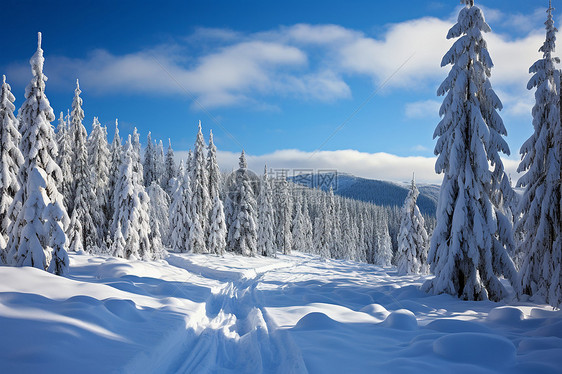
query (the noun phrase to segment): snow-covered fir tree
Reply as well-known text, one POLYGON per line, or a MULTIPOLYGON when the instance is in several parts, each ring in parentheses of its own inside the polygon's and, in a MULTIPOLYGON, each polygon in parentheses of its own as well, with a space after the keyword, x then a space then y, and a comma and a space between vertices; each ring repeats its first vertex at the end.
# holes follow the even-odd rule
MULTIPOLYGON (((201 127, 201 123, 199 120, 198 131, 193 154, 191 174, 191 181, 192 197, 191 206, 193 210, 192 215, 194 219, 193 226, 200 225, 203 232, 202 237, 203 243, 195 245, 192 249, 196 253, 206 253, 206 235, 208 234, 209 216, 211 208, 211 202, 209 194, 209 175, 207 167, 207 161, 205 153, 205 145, 201 127)), ((198 227, 194 227, 193 233, 197 232, 198 227)), ((195 243, 200 243, 199 237, 195 243)))
POLYGON ((393 257, 391 237, 389 233, 388 222, 385 216, 377 225, 376 230, 375 238, 376 240, 374 254, 373 263, 380 266, 390 266, 393 257))
POLYGON ((213 197, 210 217, 209 232, 207 240, 207 247, 210 253, 223 256, 226 248, 227 229, 224 212, 223 204, 218 194, 213 197))
POLYGON ((144 181, 146 187, 150 186, 153 181, 157 181, 156 170, 156 150, 151 137, 151 132, 149 131, 147 138, 147 144, 145 150, 143 163, 144 181))
POLYGON ((447 39, 459 38, 443 58, 441 66, 452 65, 451 71, 438 90, 438 95, 446 95, 440 110, 441 119, 433 136, 438 137, 435 152, 438 156, 435 167, 437 173, 444 173, 437 211, 437 225, 432 237, 428 258, 432 273, 437 276, 424 284, 424 290, 435 294, 448 293, 466 300, 499 300, 507 294, 499 278, 503 275, 518 289, 517 273, 506 249, 513 244, 512 228, 500 205, 500 200, 511 192, 499 153, 509 154, 509 148, 502 136, 506 136, 506 130, 497 111, 503 107, 492 88, 489 79, 492 63, 483 34, 490 31, 481 9, 473 5, 473 0, 462 0, 467 5, 459 12, 458 21, 450 30, 447 39))
MULTIPOLYGON (((106 208, 106 217, 109 223, 112 219, 114 212, 114 201, 115 189, 117 182, 119 178, 123 150, 122 149, 122 143, 119 132, 118 124, 118 120, 116 118, 115 123, 115 131, 114 135, 113 140, 110 146, 110 158, 109 171, 108 188, 107 186, 109 192, 108 197, 108 205, 106 208)), ((110 238, 114 233, 112 230, 110 233, 110 238)))
POLYGON ((170 196, 174 193, 171 183, 176 177, 177 172, 174 157, 174 153, 171 144, 171 140, 169 139, 169 143, 166 155, 165 164, 165 170, 164 177, 162 183, 162 187, 167 191, 170 196))
POLYGON ((417 200, 419 193, 413 177, 410 190, 406 198, 402 211, 402 216, 398 240, 398 250, 396 256, 396 265, 400 274, 426 274, 428 236, 425 227, 424 219, 417 205, 417 200))
POLYGON ((6 81, 6 77, 3 75, 3 81, 0 93, 0 161, 2 166, 0 169, 0 264, 6 263, 6 255, 4 252, 8 238, 8 231, 11 223, 16 217, 9 214, 10 207, 18 190, 21 188, 18 178, 19 169, 23 163, 23 156, 19 148, 19 144, 21 139, 21 135, 18 130, 18 123, 14 114, 15 108, 14 104, 15 98, 11 92, 11 87, 6 81))
POLYGON ((112 222, 113 242, 114 256, 123 257, 129 259, 143 259, 148 260, 157 257, 158 249, 151 247, 150 236, 151 232, 149 214, 149 198, 142 183, 142 166, 139 171, 135 171, 135 163, 139 160, 138 149, 134 145, 130 135, 122 157, 119 178, 115 187, 114 212, 112 222), (124 248, 120 247, 124 241, 124 248))
POLYGON ((312 246, 312 229, 310 219, 308 215, 308 210, 306 202, 303 209, 301 202, 301 197, 297 196, 295 200, 295 214, 292 227, 293 247, 294 250, 302 252, 308 252, 312 246))
POLYGON ((174 191, 171 200, 169 215, 170 223, 170 231, 168 244, 173 250, 181 252, 188 252, 189 229, 191 225, 190 218, 191 216, 188 210, 190 201, 189 190, 189 176, 183 171, 183 162, 180 162, 180 166, 178 174, 172 181, 176 180, 174 191))
POLYGON ((319 207, 319 211, 314 222, 314 236, 315 252, 323 258, 331 258, 330 248, 333 246, 332 227, 333 223, 331 217, 334 209, 333 192, 330 195, 326 194, 321 197, 321 203, 319 207))
POLYGON ((165 170, 165 159, 164 154, 163 143, 160 139, 156 145, 155 141, 155 179, 162 187, 162 182, 164 178, 165 170))
POLYGON ((63 114, 61 111, 57 131, 58 156, 57 161, 62 173, 62 177, 60 181, 59 191, 64 197, 64 204, 67 209, 73 205, 73 195, 74 177, 72 171, 72 166, 74 157, 73 148, 73 139, 69 124, 70 115, 67 115, 67 118, 63 118, 63 114))
POLYGON ((272 257, 276 256, 276 248, 274 224, 274 212, 272 202, 272 196, 271 183, 269 179, 266 165, 264 168, 264 172, 260 186, 260 192, 258 198, 258 239, 257 244, 258 250, 262 255, 272 257))
POLYGON ((140 135, 135 127, 132 134, 131 139, 132 150, 131 154, 133 165, 133 172, 139 176, 140 183, 144 185, 144 175, 143 166, 141 160, 141 152, 140 135))
POLYGON ((273 200, 275 205, 276 221, 276 238, 277 248, 285 254, 290 254, 292 247, 292 236, 291 227, 293 219, 292 213, 293 207, 291 189, 285 175, 274 180, 275 186, 273 193, 273 200))
POLYGON ((560 72, 555 65, 561 61, 552 55, 555 50, 556 34, 552 12, 552 6, 549 6, 546 27, 546 39, 539 51, 543 53, 543 57, 531 66, 530 71, 533 75, 528 84, 528 89, 536 89, 535 95, 536 103, 532 110, 534 132, 521 148, 522 160, 517 171, 526 173, 518 180, 518 187, 526 187, 519 206, 520 219, 518 223, 518 231, 523 232, 523 239, 517 246, 523 260, 520 272, 523 292, 534 296, 536 300, 558 306, 562 304, 562 202, 561 177, 562 155, 560 145, 562 134, 560 112, 560 72))
POLYGON ((161 248, 158 242, 167 244, 169 228, 169 214, 170 198, 167 194, 156 181, 153 181, 151 185, 147 188, 147 192, 150 199, 149 212, 151 232, 150 238, 153 243, 152 248, 161 248))
POLYGON ((79 251, 86 250, 91 253, 99 251, 101 244, 102 233, 103 227, 97 226, 104 221, 100 218, 102 214, 97 197, 94 190, 94 176, 88 161, 87 138, 86 130, 82 123, 84 117, 84 113, 82 109, 82 100, 80 96, 81 91, 77 80, 74 99, 72 106, 72 130, 74 137, 74 158, 72 168, 75 181, 74 186, 74 200, 71 206, 71 220, 68 234, 70 241, 70 248, 75 251, 79 251))
POLYGON ((44 56, 41 46, 41 33, 38 33, 38 49, 30 61, 33 77, 26 89, 25 101, 18 114, 21 134, 20 149, 24 158, 22 166, 19 170, 18 179, 20 186, 9 209, 9 215, 15 217, 9 230, 8 261, 17 266, 31 266, 54 272, 60 275, 66 273, 70 264, 64 246, 67 241, 65 231, 69 221, 63 202, 63 197, 56 188, 63 175, 56 162, 58 148, 51 122, 56 119, 45 93, 45 83, 47 78, 43 73, 44 56), (62 230, 56 230, 57 225, 62 230))
POLYGON ((240 157, 239 168, 236 173, 236 195, 231 197, 236 199, 235 210, 233 215, 234 219, 231 226, 228 229, 228 246, 229 250, 246 256, 253 256, 257 255, 257 250, 256 203, 253 189, 247 167, 244 150, 240 157))
POLYGON ((91 134, 88 140, 88 163, 91 169, 93 181, 93 191, 98 200, 97 205, 99 210, 92 215, 94 222, 99 231, 100 237, 100 243, 103 243, 104 234, 107 230, 108 222, 107 218, 110 212, 109 205, 109 197, 110 193, 109 189, 110 170, 109 166, 111 154, 108 146, 107 137, 107 129, 101 126, 97 117, 94 117, 91 134))

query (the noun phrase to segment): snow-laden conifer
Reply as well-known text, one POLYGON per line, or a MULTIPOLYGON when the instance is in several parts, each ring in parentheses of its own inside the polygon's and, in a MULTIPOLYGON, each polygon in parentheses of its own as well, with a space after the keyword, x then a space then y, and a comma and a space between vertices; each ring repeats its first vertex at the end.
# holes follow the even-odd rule
POLYGON ((96 197, 99 211, 92 215, 95 224, 98 228, 100 236, 100 242, 104 238, 104 234, 107 230, 108 222, 107 218, 110 212, 109 201, 109 188, 110 170, 109 166, 111 154, 108 146, 107 137, 107 129, 101 126, 96 116, 94 118, 92 131, 88 140, 88 163, 91 169, 93 181, 93 190, 96 197))
POLYGON ((131 259, 143 259, 147 260, 155 258, 156 251, 151 246, 150 235, 151 231, 148 210, 149 212, 149 198, 145 191, 142 181, 142 166, 139 171, 135 171, 135 164, 139 158, 138 151, 134 146, 130 135, 122 157, 119 177, 115 188, 114 211, 112 222, 112 226, 114 249, 113 255, 131 259), (122 253, 118 253, 124 240, 125 245, 122 253), (121 235, 123 240, 120 239, 121 235))
POLYGON ((190 197, 188 196, 189 176, 184 173, 183 166, 183 162, 180 162, 180 166, 178 174, 172 181, 176 180, 174 191, 171 200, 169 215, 170 217, 170 227, 169 242, 168 244, 173 250, 181 252, 187 252, 188 248, 189 230, 191 224, 190 219, 191 216, 188 210, 190 197))
POLYGON ((265 256, 274 257, 276 254, 276 247, 274 229, 274 214, 272 202, 272 198, 271 181, 268 179, 267 164, 264 168, 264 172, 260 186, 260 192, 258 198, 258 238, 257 245, 259 253, 265 256))
POLYGON ((153 248, 160 248, 162 245, 158 246, 158 242, 167 244, 169 228, 169 213, 170 199, 168 195, 160 186, 156 181, 153 181, 151 185, 147 188, 147 192, 150 199, 150 205, 149 212, 151 232, 150 238, 153 243, 153 248))
POLYGON ((147 138, 147 144, 145 150, 143 162, 144 182, 147 187, 151 185, 153 181, 157 181, 156 170, 156 150, 151 137, 151 132, 149 131, 147 138))
POLYGON ((441 66, 452 65, 451 71, 438 90, 438 95, 446 95, 440 110, 442 118, 433 135, 438 138, 434 154, 438 156, 435 167, 437 173, 444 173, 437 212, 437 226, 432 237, 428 258, 431 270, 436 276, 424 284, 424 289, 435 294, 448 293, 467 300, 499 300, 507 294, 499 278, 503 275, 517 288, 518 282, 516 271, 506 249, 513 245, 511 224, 503 212, 502 203, 511 191, 499 153, 509 154, 509 147, 503 138, 507 133, 498 112, 503 106, 492 88, 489 79, 492 63, 483 34, 490 31, 481 9, 473 5, 473 0, 462 0, 467 5, 459 12, 458 21, 449 31, 447 38, 459 38, 443 58, 441 66))
POLYGON ((72 129, 74 137, 74 158, 72 168, 75 181, 74 186, 74 200, 71 206, 71 218, 70 227, 68 233, 71 249, 78 251, 84 249, 91 253, 99 251, 101 247, 101 242, 103 231, 103 227, 98 226, 99 222, 104 222, 101 218, 102 212, 99 206, 98 200, 94 190, 94 175, 88 161, 87 138, 86 130, 82 122, 84 115, 82 108, 82 100, 80 96, 81 91, 77 80, 74 99, 72 106, 72 129))
POLYGON ((273 197, 276 208, 276 224, 277 248, 285 254, 290 254, 292 249, 293 241, 291 228, 293 220, 292 212, 293 204, 291 190, 291 188, 285 176, 275 179, 275 187, 273 197))
POLYGON ((228 246, 229 250, 246 256, 253 256, 257 255, 257 250, 256 203, 250 177, 247 168, 244 150, 240 157, 239 169, 236 172, 236 197, 235 211, 233 215, 234 219, 228 233, 228 246))
POLYGON ((423 274, 426 272, 427 252, 428 236, 425 227, 424 219, 417 205, 417 199, 420 193, 413 178, 411 186, 402 209, 402 215, 398 240, 398 249, 396 257, 396 263, 399 274, 423 274))
POLYGON ((207 243, 207 247, 210 253, 211 253, 223 256, 226 248, 226 243, 227 231, 224 212, 223 204, 218 194, 213 197, 210 219, 209 232, 207 243))
POLYGON ((10 207, 18 190, 21 186, 18 180, 19 169, 23 163, 23 156, 19 148, 19 144, 21 136, 18 130, 18 123, 14 114, 15 106, 14 107, 15 98, 11 92, 11 87, 6 81, 6 77, 3 75, 3 81, 0 93, 0 161, 2 166, 0 169, 0 233, 1 239, 4 244, 0 247, 0 264, 7 262, 5 257, 4 248, 8 240, 8 231, 11 223, 16 217, 9 214, 10 207))
POLYGON ((522 159, 517 172, 525 172, 518 182, 518 187, 526 187, 519 206, 520 219, 518 223, 518 231, 523 233, 523 240, 519 243, 517 252, 521 253, 523 261, 521 268, 522 291, 543 302, 547 302, 554 306, 562 305, 562 274, 560 269, 562 261, 562 208, 561 173, 562 157, 560 145, 562 135, 560 113, 560 71, 554 66, 561 61, 553 55, 556 39, 556 31, 550 5, 546 24, 546 39, 539 51, 543 53, 543 57, 531 66, 530 71, 533 75, 528 84, 528 89, 536 88, 535 96, 536 102, 532 112, 534 132, 521 148, 522 159))
POLYGON ((73 146, 74 142, 69 122, 70 118, 67 114, 67 118, 63 118, 63 114, 61 111, 57 131, 58 156, 57 161, 62 173, 62 177, 58 187, 60 192, 64 198, 64 206, 68 209, 73 205, 73 194, 74 178, 72 170, 72 166, 74 157, 73 146))
MULTIPOLYGON (((111 221, 114 213, 114 202, 115 190, 117 182, 119 178, 121 162, 122 162, 122 147, 120 135, 119 134, 118 121, 116 118, 115 123, 115 131, 114 135, 113 140, 110 146, 110 162, 109 166, 108 193, 108 205, 106 217, 108 221, 111 221)), ((110 236, 114 235, 114 231, 110 231, 110 236)))
POLYGON ((165 171, 162 186, 168 193, 170 196, 174 193, 171 183, 176 177, 177 172, 174 157, 174 153, 171 144, 171 140, 169 139, 169 143, 166 155, 165 164, 165 171))
POLYGON ((165 170, 165 159, 164 154, 163 143, 160 139, 157 144, 155 141, 155 180, 160 184, 163 189, 162 182, 164 178, 165 170))
POLYGON ((15 218, 11 224, 8 245, 8 261, 18 266, 32 266, 62 274, 66 272, 69 264, 64 246, 67 241, 65 233, 69 219, 64 206, 63 197, 56 188, 63 175, 56 162, 58 150, 54 132, 50 123, 56 119, 45 93, 45 83, 47 78, 43 73, 44 56, 41 47, 41 33, 38 33, 38 49, 30 61, 33 77, 26 89, 26 99, 18 113, 21 135, 20 149, 24 158, 23 163, 19 170, 18 179, 21 188, 17 192, 7 214, 15 218), (58 224, 62 232, 55 229, 58 224), (51 266, 54 257, 55 264, 51 266))
MULTIPOLYGON (((197 137, 194 148, 191 175, 191 182, 192 196, 191 207, 193 211, 194 226, 193 234, 200 229, 196 225, 200 225, 203 232, 202 237, 203 243, 195 245, 192 249, 196 253, 206 253, 206 235, 208 234, 209 216, 211 206, 211 202, 209 194, 209 175, 207 167, 207 162, 205 152, 205 145, 201 127, 201 122, 199 121, 197 137)), ((194 243, 200 243, 199 237, 194 243)))

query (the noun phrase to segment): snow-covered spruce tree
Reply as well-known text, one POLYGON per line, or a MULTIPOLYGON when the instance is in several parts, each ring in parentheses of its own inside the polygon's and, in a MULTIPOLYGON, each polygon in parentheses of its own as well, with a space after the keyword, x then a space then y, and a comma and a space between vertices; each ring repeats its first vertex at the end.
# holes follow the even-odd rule
POLYGON ((163 144, 162 140, 159 140, 157 145, 155 141, 155 179, 162 187, 162 180, 164 179, 165 169, 165 160, 164 155, 163 144))
POLYGON ((307 246, 307 229, 303 210, 300 197, 296 195, 294 207, 295 211, 292 227, 293 249, 301 252, 305 252, 310 249, 307 246))
POLYGON ((63 204, 63 196, 57 191, 57 185, 62 177, 62 173, 56 162, 58 150, 54 132, 50 123, 56 119, 45 93, 45 83, 47 78, 43 73, 44 56, 41 47, 41 33, 38 33, 38 49, 30 61, 33 77, 26 89, 26 99, 19 111, 21 140, 20 149, 24 158, 23 163, 19 170, 18 181, 21 187, 17 192, 7 214, 15 218, 9 230, 8 260, 17 266, 31 266, 55 272, 60 275, 68 270, 69 262, 64 246, 67 241, 65 233, 69 219, 63 204), (62 232, 55 230, 57 225, 61 228, 62 232))
POLYGON ((147 136, 147 144, 145 150, 143 163, 144 181, 146 187, 150 186, 157 178, 156 175, 155 160, 156 162, 156 150, 151 138, 151 132, 149 132, 147 136))
POLYGON ((518 289, 517 273, 505 247, 513 246, 512 228, 498 201, 511 192, 499 153, 509 154, 509 147, 502 137, 507 132, 497 111, 502 105, 492 88, 488 78, 493 65, 482 33, 491 31, 481 9, 473 5, 473 0, 462 0, 467 4, 460 12, 457 22, 448 33, 448 39, 460 37, 444 57, 441 66, 453 65, 449 74, 438 90, 438 95, 446 95, 440 110, 442 118, 433 136, 438 138, 434 154, 438 155, 435 168, 437 173, 444 173, 437 212, 437 226, 432 237, 428 258, 432 273, 437 276, 424 284, 424 290, 435 294, 448 293, 466 300, 499 300, 507 294, 499 279, 503 274, 518 289))
POLYGON ((149 213, 151 232, 150 238, 153 243, 152 248, 161 248, 162 246, 157 244, 158 242, 167 244, 169 228, 169 213, 170 199, 168 195, 160 186, 156 181, 153 181, 151 185, 147 188, 147 192, 150 199, 149 213))
POLYGON ((82 123, 84 117, 84 113, 82 109, 82 100, 80 96, 81 91, 77 80, 74 99, 72 106, 72 130, 74 137, 74 158, 72 168, 75 181, 74 186, 74 199, 71 209, 71 220, 69 229, 67 233, 70 240, 70 249, 77 251, 86 250, 91 253, 100 251, 103 227, 98 226, 102 214, 97 197, 94 190, 94 176, 88 161, 87 138, 86 130, 82 123))
POLYGON ((168 149, 166 154, 165 165, 165 171, 162 183, 162 187, 167 191, 170 196, 174 193, 172 184, 170 183, 176 178, 177 172, 174 159, 174 153, 171 145, 171 141, 169 138, 169 144, 168 149))
POLYGON ((373 263, 380 266, 390 266, 393 257, 391 237, 389 233, 388 223, 388 219, 385 213, 383 211, 382 214, 377 215, 379 219, 376 225, 375 234, 375 245, 373 263))
POLYGON ((188 196, 189 178, 183 170, 183 162, 180 160, 180 167, 177 177, 171 180, 175 186, 171 201, 169 213, 170 221, 170 231, 168 244, 173 250, 181 252, 188 252, 189 229, 191 225, 190 218, 191 216, 188 210, 189 206, 190 196, 188 196))
POLYGON ((23 156, 19 148, 21 136, 18 130, 18 123, 14 113, 15 108, 14 104, 15 98, 11 92, 11 87, 6 81, 6 77, 3 75, 3 81, 0 93, 0 161, 2 166, 0 169, 0 264, 6 263, 5 247, 8 240, 8 232, 11 222, 17 217, 8 215, 10 207, 18 190, 21 188, 18 178, 19 169, 23 163, 23 156))
POLYGON ((217 159, 217 150, 214 144, 213 135, 212 130, 209 136, 209 140, 207 156, 207 165, 208 181, 209 197, 212 201, 216 195, 220 195, 221 186, 222 186, 221 178, 221 174, 217 159))
POLYGON ((271 185, 267 171, 267 164, 264 168, 264 172, 260 186, 260 193, 258 197, 258 240, 257 244, 258 248, 258 252, 265 256, 272 257, 276 255, 274 227, 274 214, 272 202, 272 196, 271 185))
POLYGON ((228 246, 229 250, 246 256, 257 256, 257 250, 256 203, 250 177, 248 173, 244 150, 240 157, 239 168, 236 173, 237 202, 233 222, 228 233, 228 246))
POLYGON ((223 204, 218 194, 215 194, 212 203, 209 228, 209 234, 207 240, 207 247, 210 253, 223 256, 226 248, 226 243, 227 231, 225 218, 223 204))
POLYGON ((92 215, 94 222, 99 231, 100 239, 100 244, 103 244, 103 240, 108 227, 109 201, 109 176, 110 172, 109 165, 111 154, 108 146, 107 137, 107 129, 100 124, 97 117, 94 117, 92 131, 88 140, 88 163, 91 169, 93 181, 93 188, 94 194, 97 198, 98 212, 92 215))
MULTIPOLYGON (((191 174, 191 186, 193 197, 191 203, 193 211, 193 217, 197 216, 197 220, 203 231, 202 237, 203 241, 202 245, 197 245, 192 248, 195 253, 206 253, 206 237, 208 233, 209 220, 209 216, 211 208, 211 202, 209 194, 209 175, 207 167, 207 162, 205 152, 205 145, 201 127, 201 123, 199 120, 198 131, 194 149, 191 174)), ((194 233, 199 229, 195 227, 194 233)), ((196 221, 192 223, 196 225, 196 221)))
POLYGON ((277 248, 285 254, 290 254, 293 240, 292 237, 291 227, 293 219, 292 214, 292 204, 293 206, 291 188, 285 176, 282 177, 275 180, 275 188, 273 192, 273 198, 275 205, 276 221, 276 238, 277 248))
POLYGON ((537 300, 556 306, 562 305, 562 273, 560 268, 562 261, 562 218, 561 173, 562 157, 560 146, 561 129, 560 108, 560 71, 554 66, 561 61, 553 55, 556 40, 554 22, 550 5, 546 24, 546 39, 539 51, 543 52, 543 58, 534 63, 530 70, 533 75, 528 85, 528 89, 536 88, 535 98, 536 102, 532 111, 534 132, 521 148, 522 159, 517 172, 525 172, 518 182, 518 187, 526 187, 519 206, 520 218, 518 228, 524 235, 517 252, 522 254, 523 261, 520 273, 523 293, 534 296, 537 300))
POLYGON ((322 194, 318 197, 321 199, 319 206, 319 211, 315 218, 314 229, 314 238, 315 252, 323 258, 330 258, 330 250, 333 241, 332 232, 332 226, 331 213, 333 210, 333 199, 330 199, 328 194, 322 194))
POLYGON ((426 274, 427 252, 428 236, 425 227, 424 219, 417 205, 417 199, 420 194, 413 178, 410 190, 406 198, 402 211, 402 216, 398 240, 398 250, 396 256, 396 263, 399 274, 426 274))
POLYGON ((143 259, 148 260, 155 258, 155 251, 151 246, 150 235, 151 231, 149 219, 149 198, 145 191, 142 181, 142 166, 140 172, 135 170, 135 162, 139 159, 138 150, 134 148, 130 135, 125 147, 120 168, 120 174, 115 188, 114 211, 114 215, 112 220, 113 244, 112 248, 117 251, 112 255, 132 259, 143 259), (124 240, 124 249, 119 253, 124 240))
MULTIPOLYGON (((123 150, 122 149, 121 139, 119 134, 118 121, 116 118, 115 125, 115 131, 113 140, 110 146, 110 162, 109 166, 108 193, 108 205, 106 208, 106 217, 108 222, 111 222, 114 212, 114 203, 115 189, 119 176, 123 150)), ((116 233, 110 230, 109 237, 110 238, 116 233)), ((110 245, 109 240, 106 244, 110 245)))
POLYGON ((58 156, 57 161, 62 173, 62 177, 58 187, 59 191, 64 197, 64 206, 68 209, 73 203, 73 191, 74 179, 72 171, 72 165, 74 156, 73 151, 73 143, 72 134, 69 127, 69 115, 65 120, 61 111, 57 131, 58 156))
POLYGON ((143 166, 141 160, 141 151, 140 136, 135 126, 131 139, 132 149, 131 155, 133 164, 133 172, 139 177, 140 183, 144 185, 144 175, 143 166))

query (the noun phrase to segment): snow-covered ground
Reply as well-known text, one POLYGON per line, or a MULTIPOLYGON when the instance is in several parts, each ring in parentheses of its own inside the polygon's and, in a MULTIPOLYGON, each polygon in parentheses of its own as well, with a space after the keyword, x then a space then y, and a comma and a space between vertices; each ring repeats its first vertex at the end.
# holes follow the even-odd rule
POLYGON ((342 261, 324 260, 301 254, 272 258, 248 258, 229 255, 222 257, 172 253, 166 260, 155 262, 128 261, 114 258, 71 255, 71 273, 66 279, 32 268, 0 267, 0 372, 5 373, 305 373, 562 373, 562 313, 547 306, 523 302, 503 303, 460 301, 448 295, 428 296, 418 289, 424 278, 397 276, 394 269, 342 261))

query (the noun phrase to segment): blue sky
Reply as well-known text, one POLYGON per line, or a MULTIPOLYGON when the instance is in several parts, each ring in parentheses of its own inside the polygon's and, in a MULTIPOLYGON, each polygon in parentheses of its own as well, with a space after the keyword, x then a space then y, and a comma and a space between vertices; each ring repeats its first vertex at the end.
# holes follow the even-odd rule
MULTIPOLYGON (((438 181, 439 177, 433 174, 433 131, 439 119, 437 111, 441 100, 434 92, 449 70, 438 65, 452 42, 445 39, 448 28, 453 25, 460 5, 457 1, 355 1, 345 2, 328 0, 272 1, 185 1, 179 2, 129 1, 108 2, 104 1, 8 1, 3 6, 2 26, 7 36, 0 40, 0 71, 8 76, 19 106, 23 101, 24 88, 31 76, 28 61, 36 47, 36 31, 43 32, 47 94, 56 113, 67 110, 71 104, 75 79, 80 78, 88 131, 94 115, 111 128, 115 118, 119 118, 122 135, 136 126, 144 138, 149 130, 157 140, 171 138, 175 151, 186 150, 192 146, 198 120, 202 121, 205 133, 212 127, 224 169, 232 167, 242 146, 250 156, 250 166, 260 170, 266 160, 274 167, 333 169, 379 179, 406 180, 414 169, 421 180, 438 181)), ((493 33, 487 35, 490 53, 496 65, 492 73, 492 83, 505 107, 501 113, 509 133, 507 138, 512 153, 505 166, 513 173, 521 143, 530 135, 533 94, 525 89, 529 66, 541 56, 536 52, 543 41, 546 1, 475 1, 483 7, 493 33)))

